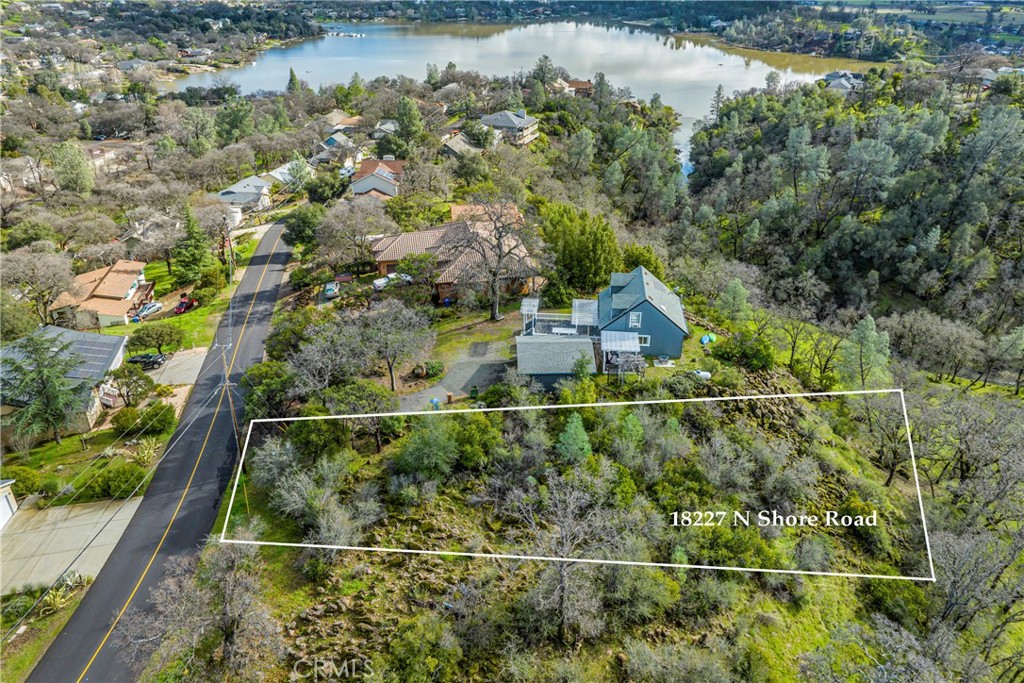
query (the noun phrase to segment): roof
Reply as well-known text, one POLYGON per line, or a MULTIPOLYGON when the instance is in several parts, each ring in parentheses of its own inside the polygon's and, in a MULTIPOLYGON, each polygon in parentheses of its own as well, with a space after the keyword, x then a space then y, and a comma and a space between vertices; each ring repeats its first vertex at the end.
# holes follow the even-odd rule
POLYGON ((480 123, 501 129, 522 129, 537 123, 537 119, 529 115, 523 110, 519 110, 515 112, 508 110, 504 110, 482 117, 480 123))
MULTIPOLYGON (((70 343, 68 351, 80 357, 80 362, 66 377, 82 384, 97 386, 103 382, 108 372, 116 367, 128 339, 126 336, 82 332, 49 325, 32 332, 33 336, 43 335, 61 344, 70 343)), ((16 343, 4 347, 0 352, 4 361, 11 360, 21 360, 23 356, 16 343)))
POLYGON ((640 304, 646 301, 659 310, 674 324, 685 333, 689 332, 680 298, 645 268, 641 266, 628 273, 613 273, 610 286, 600 292, 598 297, 599 313, 599 325, 602 329, 640 304))
MULTIPOLYGON (((268 172, 264 175, 273 178, 279 182, 286 185, 292 183, 293 177, 290 168, 295 161, 290 161, 268 172)), ((306 164, 307 170, 313 171, 308 162, 303 161, 306 164)))
POLYGON ((571 318, 573 325, 579 325, 596 326, 598 323, 598 301, 591 299, 574 299, 572 302, 572 316, 571 318))
POLYGON ((327 113, 322 117, 331 125, 336 126, 345 120, 351 118, 351 114, 341 109, 335 109, 327 113))
POLYGON ((568 87, 575 89, 589 89, 593 87, 593 83, 588 80, 578 80, 570 79, 565 81, 568 87))
MULTIPOLYGON (((354 182, 364 177, 375 174, 382 175, 377 172, 383 170, 400 177, 403 172, 407 161, 399 160, 364 159, 360 164, 359 168, 353 176, 352 181, 354 182)), ((390 178, 383 176, 392 182, 396 182, 401 178, 390 178)))
POLYGON ((458 155, 473 154, 480 154, 485 150, 472 144, 464 133, 459 133, 444 143, 443 147, 447 148, 458 155))
POLYGON ((602 352, 608 351, 640 353, 639 337, 638 333, 634 332, 616 331, 602 331, 600 336, 601 340, 601 348, 602 352))
POLYGON ((261 193, 263 189, 269 189, 273 183, 257 176, 250 176, 240 180, 234 184, 226 188, 220 192, 221 195, 236 194, 261 193))
POLYGON ((337 131, 323 141, 321 145, 328 148, 343 146, 354 146, 354 144, 350 138, 342 132, 337 131))
MULTIPOLYGON (((458 236, 469 237, 467 231, 483 234, 493 230, 494 226, 480 216, 478 207, 473 207, 478 220, 461 220, 448 223, 430 229, 382 237, 373 244, 374 257, 378 263, 398 261, 410 254, 429 253, 436 255, 439 272, 435 282, 444 284, 457 282, 481 261, 481 253, 469 247, 461 248, 456 244, 473 241, 458 236)), ((525 265, 521 275, 526 276, 534 273, 534 265, 524 247, 519 245, 512 251, 525 265)))
POLYGON ((53 305, 55 309, 74 306, 87 310, 95 310, 100 313, 113 315, 126 314, 131 306, 131 301, 126 296, 145 268, 146 263, 141 261, 118 260, 114 265, 83 273, 75 277, 71 288, 57 297, 53 305))
POLYGON ((545 335, 541 336, 520 336, 516 338, 517 360, 519 372, 532 375, 571 375, 575 364, 582 355, 587 359, 589 373, 597 373, 592 341, 588 337, 580 336, 564 336, 545 335))

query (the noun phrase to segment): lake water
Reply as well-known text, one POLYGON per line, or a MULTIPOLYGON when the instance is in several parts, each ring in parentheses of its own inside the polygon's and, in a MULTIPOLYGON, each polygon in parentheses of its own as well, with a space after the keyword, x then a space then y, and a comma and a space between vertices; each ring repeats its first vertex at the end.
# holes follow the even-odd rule
POLYGON ((175 81, 167 87, 210 86, 218 76, 226 76, 247 94, 260 89, 283 90, 291 68, 314 88, 324 84, 347 83, 355 71, 367 80, 380 76, 405 75, 423 80, 428 62, 443 68, 450 60, 460 68, 503 76, 530 69, 543 53, 578 78, 589 78, 602 70, 615 87, 629 87, 634 95, 646 99, 656 93, 680 114, 682 126, 676 139, 685 147, 695 121, 708 114, 716 87, 722 83, 727 93, 763 85, 768 72, 778 70, 786 81, 811 81, 832 70, 871 66, 861 62, 716 47, 703 37, 657 35, 638 28, 569 22, 557 22, 521 26, 452 24, 344 24, 328 26, 330 30, 365 33, 365 38, 326 36, 263 52, 252 64, 222 72, 194 74, 175 81))

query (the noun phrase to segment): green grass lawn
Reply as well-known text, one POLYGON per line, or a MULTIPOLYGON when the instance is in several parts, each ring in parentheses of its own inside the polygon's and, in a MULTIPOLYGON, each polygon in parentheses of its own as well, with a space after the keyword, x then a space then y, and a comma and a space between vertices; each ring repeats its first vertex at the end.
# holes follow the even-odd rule
POLYGON ((24 452, 6 454, 4 465, 16 465, 29 467, 43 474, 57 474, 66 481, 70 481, 83 471, 94 467, 97 457, 107 448, 115 443, 117 436, 114 429, 106 429, 83 437, 77 436, 70 436, 63 438, 60 444, 50 441, 24 452))
POLYGON ((228 308, 231 294, 235 288, 231 287, 216 300, 212 304, 200 306, 181 315, 176 315, 171 310, 159 318, 152 318, 143 323, 105 327, 100 330, 103 334, 121 335, 128 336, 142 325, 157 321, 170 324, 183 330, 186 335, 181 348, 185 349, 209 346, 213 341, 222 315, 228 308))
POLYGON ((80 588, 72 601, 61 610, 45 617, 33 617, 26 621, 28 625, 27 631, 3 646, 3 655, 0 659, 0 679, 6 683, 19 683, 25 680, 50 645, 69 620, 84 596, 85 591, 80 588))

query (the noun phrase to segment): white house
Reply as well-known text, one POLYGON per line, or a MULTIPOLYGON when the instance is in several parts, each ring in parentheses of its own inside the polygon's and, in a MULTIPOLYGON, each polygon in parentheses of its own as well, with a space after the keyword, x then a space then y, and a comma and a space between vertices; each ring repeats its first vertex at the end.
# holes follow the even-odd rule
POLYGON ((353 194, 357 196, 364 195, 372 196, 385 200, 398 195, 402 175, 406 161, 386 157, 382 159, 369 159, 363 160, 357 172, 353 175, 351 186, 353 194))
POLYGON ((257 176, 249 176, 228 187, 212 196, 231 207, 237 207, 244 212, 261 211, 270 207, 271 203, 270 189, 273 183, 257 176))

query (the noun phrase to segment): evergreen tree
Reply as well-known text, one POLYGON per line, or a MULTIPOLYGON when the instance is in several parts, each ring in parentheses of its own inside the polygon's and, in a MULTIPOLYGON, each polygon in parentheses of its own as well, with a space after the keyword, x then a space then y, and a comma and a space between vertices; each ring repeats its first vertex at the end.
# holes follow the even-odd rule
POLYGON ((54 176, 56 184, 59 189, 84 195, 90 194, 94 186, 94 175, 93 170, 80 147, 72 141, 66 141, 56 146, 53 151, 54 176))
POLYGON ((190 206, 185 211, 184 226, 184 232, 175 249, 175 280, 179 286, 187 286, 196 282, 200 279, 202 269, 208 257, 210 248, 210 240, 197 221, 190 206))
POLYGON ((583 292, 592 292, 609 282, 611 273, 621 267, 621 256, 614 231, 604 217, 596 216, 567 204, 551 204, 543 207, 540 212, 543 223, 543 236, 554 256, 556 270, 568 286, 583 292))
POLYGON ((19 358, 6 357, 4 362, 3 405, 22 405, 9 419, 17 434, 37 435, 50 430, 56 443, 61 443, 61 432, 70 424, 74 412, 84 406, 86 395, 78 384, 69 379, 69 374, 79 366, 82 358, 70 351, 71 342, 63 343, 49 334, 37 334, 24 337, 13 345, 19 358))
POLYGON ((716 301, 716 308, 724 317, 738 326, 742 326, 751 320, 754 311, 748 302, 749 293, 738 278, 732 278, 716 301))
POLYGON ((286 89, 288 93, 296 93, 301 91, 302 85, 295 72, 293 67, 289 69, 289 78, 286 89))
POLYGON ((556 450, 561 457, 568 462, 574 464, 581 462, 592 454, 592 447, 580 415, 574 412, 569 418, 563 431, 560 435, 556 444, 556 450))
POLYGON ((652 246, 648 245, 642 245, 635 243, 631 243, 624 246, 622 254, 624 270, 628 272, 634 270, 637 266, 642 266, 652 273, 656 277, 661 280, 665 279, 666 275, 664 263, 657 256, 652 246))
POLYGON ((871 385, 880 383, 884 380, 890 354, 888 332, 878 331, 874 319, 868 315, 858 323, 848 339, 843 342, 840 348, 840 358, 837 365, 840 375, 848 386, 865 390, 871 385))
POLYGON ((254 106, 252 102, 244 98, 236 96, 229 99, 217 113, 216 118, 216 127, 222 145, 229 145, 253 134, 255 127, 253 115, 254 111, 254 106))
POLYGON ((411 98, 404 96, 399 99, 396 119, 398 123, 398 135, 402 140, 411 145, 420 141, 424 133, 424 126, 420 112, 415 102, 411 98))

